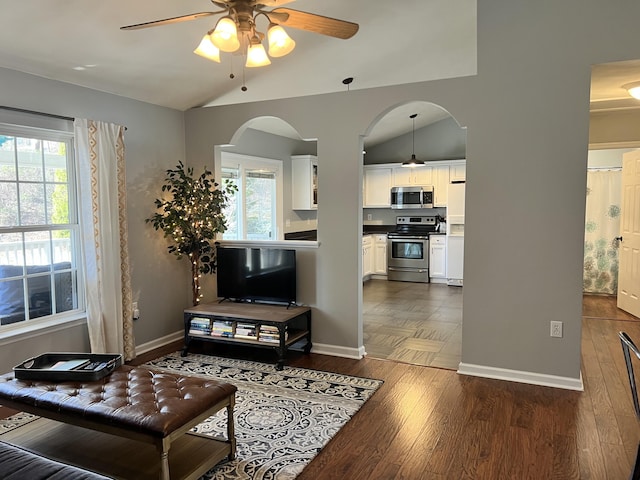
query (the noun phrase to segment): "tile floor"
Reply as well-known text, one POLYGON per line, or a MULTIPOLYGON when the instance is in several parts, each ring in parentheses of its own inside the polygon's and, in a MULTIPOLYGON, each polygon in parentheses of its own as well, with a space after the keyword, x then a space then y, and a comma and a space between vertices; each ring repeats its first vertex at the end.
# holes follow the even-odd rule
POLYGON ((400 282, 373 279, 363 283, 363 330, 365 350, 370 357, 394 360, 413 364, 457 370, 461 355, 462 315, 462 287, 451 287, 444 284, 400 282))

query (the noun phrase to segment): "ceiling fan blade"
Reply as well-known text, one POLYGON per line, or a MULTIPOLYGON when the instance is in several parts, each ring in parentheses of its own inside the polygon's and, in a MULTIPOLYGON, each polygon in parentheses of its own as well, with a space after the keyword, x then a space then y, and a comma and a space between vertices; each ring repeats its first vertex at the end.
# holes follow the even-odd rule
POLYGON ((214 15, 220 13, 227 11, 225 10, 217 12, 202 12, 186 15, 153 21, 137 24, 120 27, 121 30, 132 30, 171 24, 176 23, 193 20, 203 17, 214 15))
POLYGON ((295 10, 287 8, 278 8, 272 11, 279 14, 282 13, 288 14, 288 18, 284 21, 279 22, 281 25, 313 32, 343 39, 347 39, 356 34, 359 28, 358 24, 310 13, 295 10))

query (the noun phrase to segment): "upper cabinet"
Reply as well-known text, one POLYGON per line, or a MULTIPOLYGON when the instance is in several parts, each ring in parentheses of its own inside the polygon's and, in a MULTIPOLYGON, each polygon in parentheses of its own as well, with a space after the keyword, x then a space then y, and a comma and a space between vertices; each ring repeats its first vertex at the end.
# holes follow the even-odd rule
POLYGON ((447 203, 447 192, 450 179, 450 167, 447 163, 447 165, 434 166, 432 174, 434 180, 433 184, 434 188, 434 207, 446 207, 447 203))
POLYGON ((460 160, 459 161, 451 162, 450 171, 450 183, 466 181, 466 160, 460 160))
POLYGON ((318 174, 317 167, 317 157, 312 155, 297 155, 291 157, 292 173, 292 210, 316 210, 318 206, 317 197, 317 184, 318 174))
POLYGON ((433 185, 432 171, 432 167, 429 166, 408 168, 399 165, 393 168, 393 186, 408 186, 429 185, 433 185))
POLYGON ((431 161, 428 166, 411 168, 402 167, 398 163, 364 165, 363 176, 363 208, 390 208, 390 189, 394 186, 425 185, 434 186, 434 207, 447 207, 447 193, 449 183, 465 181, 466 175, 466 160, 462 160, 453 160, 431 161))
POLYGON ((370 208, 390 208, 390 191, 392 186, 393 176, 393 170, 390 166, 365 165, 363 172, 363 207, 370 208))

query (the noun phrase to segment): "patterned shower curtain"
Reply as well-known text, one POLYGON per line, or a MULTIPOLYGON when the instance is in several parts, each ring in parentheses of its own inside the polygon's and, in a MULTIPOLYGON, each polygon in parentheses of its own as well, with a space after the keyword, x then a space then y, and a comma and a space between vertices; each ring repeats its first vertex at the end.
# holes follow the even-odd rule
POLYGON ((584 293, 617 294, 618 266, 618 241, 614 238, 619 236, 620 226, 621 180, 621 171, 610 170, 596 171, 588 171, 587 182, 584 263, 583 288, 584 293))

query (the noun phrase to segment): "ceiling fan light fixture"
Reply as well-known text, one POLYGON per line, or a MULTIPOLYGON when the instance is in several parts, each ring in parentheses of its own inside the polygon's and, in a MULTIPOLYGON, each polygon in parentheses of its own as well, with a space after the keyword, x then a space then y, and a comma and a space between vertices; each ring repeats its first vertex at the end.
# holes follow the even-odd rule
POLYGON ((627 84, 623 85, 623 88, 627 90, 630 95, 635 98, 640 100, 640 81, 636 81, 638 82, 634 82, 627 84))
POLYGON ((220 50, 211 42, 210 35, 206 34, 202 39, 198 47, 194 51, 195 54, 216 62, 219 63, 221 62, 220 55, 220 50))
POLYGON ((247 50, 247 58, 245 66, 248 67, 258 67, 265 66, 271 64, 271 62, 262 44, 257 36, 254 36, 251 40, 250 44, 247 50))
POLYGON ((289 54, 295 47, 295 42, 279 24, 270 23, 267 34, 269 49, 269 56, 277 58, 289 54))
POLYGON ((220 50, 226 52, 234 52, 240 47, 240 43, 237 32, 237 26, 235 21, 231 17, 227 16, 221 18, 217 23, 215 29, 210 35, 211 42, 220 50))

